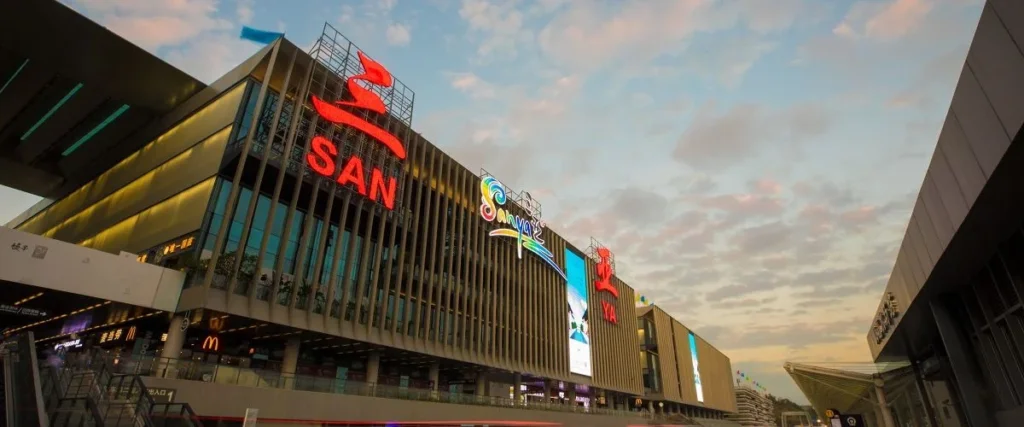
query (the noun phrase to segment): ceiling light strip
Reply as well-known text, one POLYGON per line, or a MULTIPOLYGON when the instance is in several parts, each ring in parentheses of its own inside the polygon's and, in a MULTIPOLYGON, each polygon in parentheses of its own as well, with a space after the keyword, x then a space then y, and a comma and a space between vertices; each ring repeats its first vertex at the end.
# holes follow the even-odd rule
POLYGON ((66 157, 75 151, 101 131, 129 109, 129 105, 124 104, 91 130, 80 138, 73 144, 63 151, 61 155, 66 157))
POLYGON ((79 83, 74 87, 56 104, 30 128, 21 136, 20 140, 23 142, 27 139, 47 120, 69 100, 83 87, 83 83, 79 83))
POLYGON ((3 92, 14 80, 22 71, 28 63, 30 59, 25 59, 22 63, 17 69, 6 81, 0 89, 0 94, 4 93, 3 92))

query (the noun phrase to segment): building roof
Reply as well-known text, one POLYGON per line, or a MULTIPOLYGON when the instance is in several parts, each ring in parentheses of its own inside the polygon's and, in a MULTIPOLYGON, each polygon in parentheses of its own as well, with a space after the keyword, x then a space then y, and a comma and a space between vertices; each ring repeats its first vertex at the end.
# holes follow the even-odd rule
POLYGON ((827 409, 835 409, 841 413, 872 414, 877 404, 872 391, 877 384, 883 384, 886 393, 890 395, 888 401, 894 401, 892 394, 900 392, 907 386, 914 384, 911 368, 905 364, 848 363, 842 364, 830 363, 826 366, 787 362, 784 367, 818 413, 823 415, 827 409))
POLYGON ((134 152, 152 138, 146 131, 148 125, 207 86, 199 81, 54 0, 0 2, 0 184, 47 198, 60 197, 60 193, 90 180, 121 158, 111 158, 115 154, 134 152))

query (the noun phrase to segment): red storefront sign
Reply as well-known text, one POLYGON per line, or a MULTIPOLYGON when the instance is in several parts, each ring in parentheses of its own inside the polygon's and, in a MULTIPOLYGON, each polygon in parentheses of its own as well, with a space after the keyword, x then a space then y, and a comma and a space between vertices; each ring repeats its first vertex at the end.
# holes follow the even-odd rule
MULTIPOLYGON (((612 284, 611 279, 614 272, 611 261, 612 255, 609 249, 602 247, 596 250, 598 261, 596 268, 596 274, 598 278, 594 282, 596 292, 606 292, 612 295, 617 300, 619 296, 617 288, 612 284)), ((601 301, 602 313, 604 320, 617 325, 617 318, 614 305, 607 301, 601 301)))
MULTIPOLYGON (((329 102, 311 95, 313 106, 321 118, 332 123, 352 127, 366 134, 383 145, 397 158, 403 161, 406 157, 406 150, 398 138, 384 129, 350 112, 346 108, 367 110, 382 114, 387 112, 384 102, 378 95, 359 85, 358 80, 384 87, 391 87, 394 81, 387 69, 358 51, 358 56, 364 70, 362 74, 349 77, 346 82, 347 88, 353 100, 329 102)), ((374 201, 379 201, 389 209, 393 210, 398 180, 394 177, 386 176, 382 170, 374 166, 367 172, 363 159, 359 155, 354 154, 342 161, 340 171, 336 177, 338 149, 334 142, 320 135, 314 137, 311 143, 311 151, 306 158, 310 168, 322 176, 335 179, 339 185, 350 185, 358 192, 374 201)))

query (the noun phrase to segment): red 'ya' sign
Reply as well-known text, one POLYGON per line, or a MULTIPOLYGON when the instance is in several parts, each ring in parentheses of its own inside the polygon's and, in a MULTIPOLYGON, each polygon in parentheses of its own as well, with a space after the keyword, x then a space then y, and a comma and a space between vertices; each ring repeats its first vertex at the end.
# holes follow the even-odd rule
MULTIPOLYGON (((619 294, 617 289, 611 282, 611 278, 614 272, 611 262, 612 253, 606 248, 601 247, 596 250, 598 258, 598 262, 596 268, 597 279, 594 283, 596 292, 606 292, 610 294, 618 300, 619 294)), ((606 301, 602 301, 602 315, 605 320, 611 323, 617 324, 617 317, 615 311, 615 306, 606 301)))
MULTIPOLYGON (((368 135, 382 144, 398 159, 406 159, 406 150, 397 137, 381 127, 362 118, 344 108, 367 110, 383 114, 387 111, 383 100, 375 93, 357 84, 360 80, 377 86, 388 87, 392 86, 393 80, 389 72, 379 63, 358 52, 358 56, 364 70, 362 74, 349 77, 346 84, 353 101, 326 102, 313 94, 312 99, 313 107, 324 120, 341 125, 350 126, 368 135)), ((311 143, 311 151, 306 158, 307 162, 312 170, 325 177, 334 178, 339 185, 351 185, 361 194, 375 201, 380 201, 389 209, 393 209, 397 185, 397 178, 385 176, 383 171, 375 167, 367 174, 363 159, 355 154, 341 162, 341 169, 335 179, 334 174, 337 170, 336 160, 339 152, 338 147, 329 139, 319 135, 314 137, 311 143)))

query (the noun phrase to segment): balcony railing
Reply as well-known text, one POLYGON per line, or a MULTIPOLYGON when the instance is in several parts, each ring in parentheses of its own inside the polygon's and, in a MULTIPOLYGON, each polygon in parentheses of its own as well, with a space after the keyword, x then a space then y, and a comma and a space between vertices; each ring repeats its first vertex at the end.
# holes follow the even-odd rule
POLYGON ((199 381, 250 387, 306 391, 444 403, 477 405, 590 414, 651 418, 651 413, 638 412, 596 407, 590 407, 550 402, 525 401, 518 404, 510 398, 447 392, 428 389, 379 384, 343 379, 293 374, 284 374, 276 371, 248 368, 182 359, 144 358, 120 358, 114 360, 115 371, 119 373, 173 379, 199 381))

